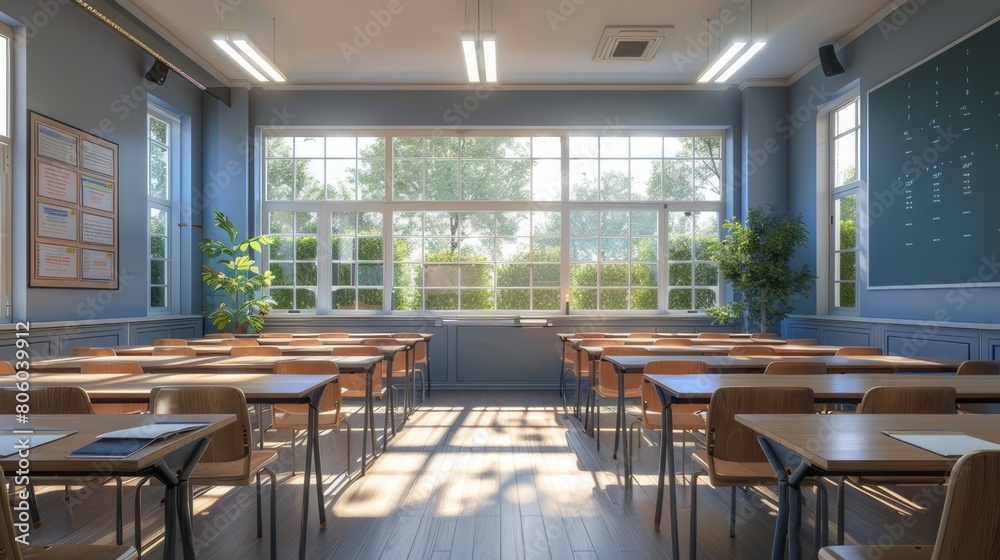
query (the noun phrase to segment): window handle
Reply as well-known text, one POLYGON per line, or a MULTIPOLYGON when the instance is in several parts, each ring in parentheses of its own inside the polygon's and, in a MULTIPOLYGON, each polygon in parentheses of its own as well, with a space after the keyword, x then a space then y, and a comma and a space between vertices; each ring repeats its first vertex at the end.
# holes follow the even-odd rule
POLYGON ((5 316, 9 317, 11 314, 10 296, 8 295, 9 296, 5 296, 5 316))

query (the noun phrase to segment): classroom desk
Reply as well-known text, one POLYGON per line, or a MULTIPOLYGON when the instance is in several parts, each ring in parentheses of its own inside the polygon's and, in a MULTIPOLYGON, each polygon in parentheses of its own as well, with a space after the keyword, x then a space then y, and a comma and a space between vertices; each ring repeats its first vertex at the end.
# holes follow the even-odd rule
MULTIPOLYGON (((151 476, 162 482, 166 489, 164 509, 165 518, 163 558, 171 560, 175 557, 175 531, 178 523, 184 559, 195 558, 194 536, 186 489, 188 477, 207 447, 212 433, 234 422, 235 415, 30 415, 27 423, 19 422, 17 416, 0 414, 0 430, 5 432, 41 429, 75 431, 71 435, 30 449, 31 476, 90 476, 99 468, 102 475, 147 477, 151 476), (147 425, 158 421, 207 422, 205 427, 176 435, 148 446, 125 458, 115 459, 71 458, 68 454, 94 441, 98 435, 111 431, 147 425)), ((0 465, 8 474, 18 471, 19 456, 15 454, 0 459, 0 465)), ((4 376, 5 382, 13 382, 14 376, 4 376)))
MULTIPOLYGON (((675 403, 708 404, 716 390, 723 387, 755 386, 760 387, 812 387, 817 403, 859 403, 867 390, 876 386, 898 386, 955 387, 957 401, 966 403, 1000 402, 1000 377, 986 376, 854 374, 848 375, 790 375, 770 376, 755 374, 707 374, 671 375, 647 374, 643 377, 655 386, 662 408, 660 450, 657 495, 653 526, 659 530, 662 513, 665 478, 668 483, 671 537, 673 557, 677 558, 679 548, 677 522, 676 487, 674 461, 671 405, 675 403)), ((818 418, 855 417, 854 415, 807 415, 818 418)))
MULTIPOLYGON (((858 475, 895 477, 911 475, 939 476, 946 481, 959 457, 945 457, 895 439, 881 432, 887 430, 956 431, 994 443, 1000 443, 1000 425, 994 415, 845 415, 737 415, 736 420, 760 434, 761 444, 773 465, 780 464, 773 446, 776 442, 802 459, 801 465, 790 476, 780 467, 779 480, 789 491, 784 494, 779 487, 779 506, 771 559, 784 558, 786 530, 789 537, 789 556, 794 560, 801 558, 798 511, 789 517, 790 501, 798 499, 799 484, 805 477, 858 475)), ((1000 391, 993 389, 994 403, 1000 396, 1000 391)))

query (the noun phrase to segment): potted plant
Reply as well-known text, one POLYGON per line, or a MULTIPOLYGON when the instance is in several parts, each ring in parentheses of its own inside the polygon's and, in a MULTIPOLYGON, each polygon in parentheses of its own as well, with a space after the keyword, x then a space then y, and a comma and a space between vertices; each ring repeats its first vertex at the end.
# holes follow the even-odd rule
POLYGON ((761 208, 751 209, 745 225, 734 219, 726 221, 722 226, 729 231, 724 239, 715 245, 710 252, 718 264, 720 274, 733 288, 735 300, 727 305, 710 307, 706 312, 720 322, 739 320, 746 316, 750 325, 759 325, 760 332, 767 332, 768 328, 786 317, 792 300, 799 295, 808 296, 814 277, 807 264, 795 270, 790 263, 797 249, 806 246, 808 232, 801 215, 793 218, 779 211, 775 204, 770 204, 766 212, 761 208))
POLYGON ((229 244, 209 238, 203 239, 198 246, 202 253, 210 259, 218 259, 219 270, 203 264, 202 281, 216 293, 221 291, 228 294, 228 301, 224 301, 207 316, 220 332, 229 328, 236 333, 252 331, 261 332, 264 327, 265 317, 276 303, 269 295, 259 295, 259 290, 271 285, 271 271, 261 273, 253 257, 254 251, 260 252, 263 246, 272 243, 271 236, 261 235, 237 242, 238 232, 230 219, 222 212, 214 211, 214 223, 229 236, 229 244))

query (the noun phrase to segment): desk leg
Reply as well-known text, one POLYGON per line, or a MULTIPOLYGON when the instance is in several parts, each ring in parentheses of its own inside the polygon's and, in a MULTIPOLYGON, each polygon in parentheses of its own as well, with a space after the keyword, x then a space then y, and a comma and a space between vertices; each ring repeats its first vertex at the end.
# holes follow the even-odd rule
POLYGON ((670 525, 672 558, 680 558, 679 549, 678 522, 676 491, 676 477, 674 463, 672 417, 672 400, 668 397, 663 389, 657 386, 656 390, 662 408, 661 415, 661 421, 660 456, 656 504, 654 520, 654 529, 659 530, 662 516, 662 512, 665 477, 669 477, 670 525))
POLYGON ((625 373, 615 366, 617 376, 618 392, 616 418, 615 437, 613 451, 613 458, 617 459, 617 453, 625 421, 625 373))
POLYGON ((576 378, 576 391, 574 413, 577 418, 580 419, 581 407, 582 371, 581 373, 582 354, 582 350, 577 350, 576 354, 577 356, 574 373, 576 378))
MULTIPOLYGON (((393 380, 391 364, 390 360, 384 358, 386 375, 385 382, 385 390, 387 391, 386 402, 389 403, 386 407, 386 414, 389 415, 393 436, 396 432, 395 411, 397 404, 395 397, 395 393, 393 390, 393 380)), ((373 373, 369 372, 368 377, 370 378, 373 373)), ((405 425, 405 415, 402 424, 405 425)))
POLYGON ((321 452, 319 442, 319 414, 318 405, 321 397, 312 402, 318 403, 316 407, 310 406, 310 413, 312 417, 310 420, 312 427, 312 448, 315 458, 315 473, 320 526, 320 530, 327 527, 325 503, 323 484, 323 473, 321 465, 321 452))
POLYGON ((590 356, 589 360, 588 385, 588 389, 586 407, 586 412, 585 429, 589 435, 594 436, 594 423, 592 419, 597 405, 595 397, 592 390, 595 385, 597 378, 596 364, 597 360, 594 356, 590 356))
MULTIPOLYGON (((361 468, 361 476, 365 476, 366 472, 368 443, 369 439, 369 431, 371 431, 372 450, 374 455, 376 450, 374 432, 374 428, 371 411, 372 403, 373 381, 371 375, 366 375, 365 406, 362 439, 361 468)), ((391 382, 391 373, 389 379, 391 382)))
POLYGON ((195 556, 194 536, 189 506, 186 495, 188 478, 210 442, 212 438, 204 437, 196 443, 176 475, 165 462, 157 463, 155 477, 165 485, 165 523, 163 547, 163 558, 169 560, 175 559, 175 534, 178 523, 182 542, 183 557, 187 560, 193 560, 195 556))
POLYGON ((305 465, 303 475, 303 481, 302 486, 303 490, 301 515, 300 520, 300 532, 299 555, 300 560, 305 560, 306 556, 307 531, 309 512, 309 494, 310 478, 312 474, 312 461, 314 454, 312 447, 314 443, 313 436, 317 429, 317 424, 313 412, 315 409, 311 401, 309 411, 307 445, 305 465))

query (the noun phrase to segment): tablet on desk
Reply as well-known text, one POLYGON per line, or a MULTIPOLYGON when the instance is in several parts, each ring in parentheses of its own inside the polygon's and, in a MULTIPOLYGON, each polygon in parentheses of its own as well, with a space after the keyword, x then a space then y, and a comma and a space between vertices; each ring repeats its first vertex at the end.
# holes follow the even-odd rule
POLYGON ((154 443, 165 440, 182 433, 202 428, 210 424, 206 422, 157 422, 149 424, 106 433, 96 436, 95 441, 70 453, 67 457, 76 458, 92 458, 115 459, 125 458, 154 443))

